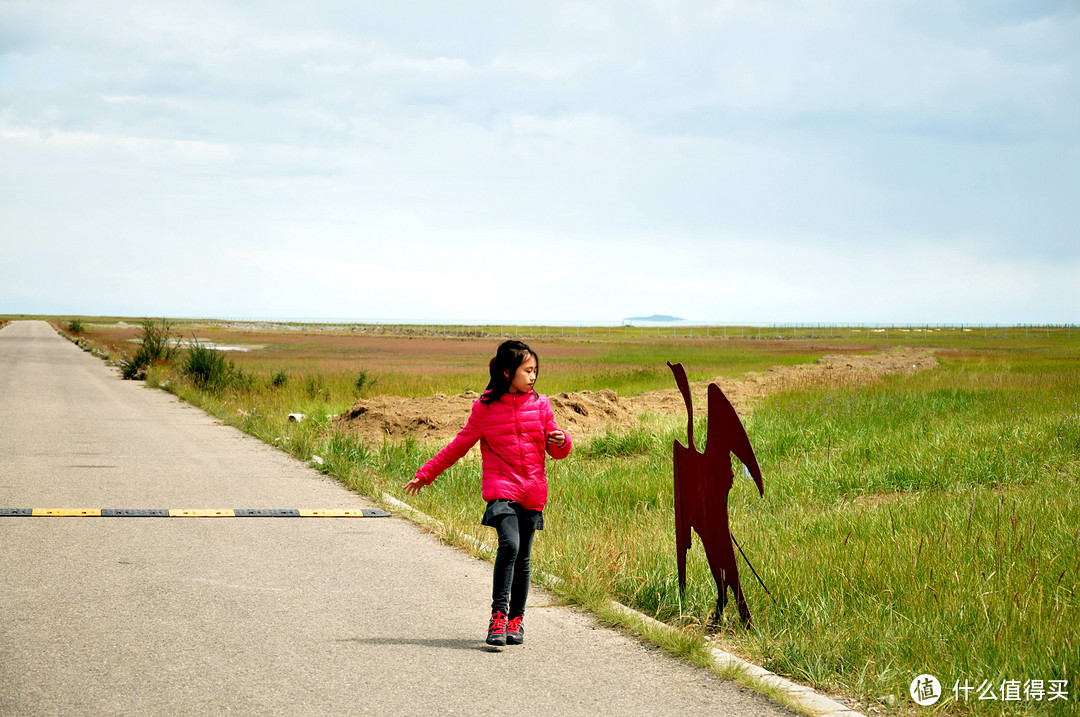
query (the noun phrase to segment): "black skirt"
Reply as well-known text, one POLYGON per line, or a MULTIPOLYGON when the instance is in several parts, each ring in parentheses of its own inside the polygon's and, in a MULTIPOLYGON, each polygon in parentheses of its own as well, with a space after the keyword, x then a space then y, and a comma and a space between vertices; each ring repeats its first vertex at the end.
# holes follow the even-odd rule
POLYGON ((534 530, 543 530, 544 526, 543 513, 540 511, 524 508, 520 503, 506 499, 496 499, 487 502, 487 507, 481 522, 485 526, 494 527, 503 516, 510 515, 517 515, 519 522, 527 525, 531 525, 534 530))

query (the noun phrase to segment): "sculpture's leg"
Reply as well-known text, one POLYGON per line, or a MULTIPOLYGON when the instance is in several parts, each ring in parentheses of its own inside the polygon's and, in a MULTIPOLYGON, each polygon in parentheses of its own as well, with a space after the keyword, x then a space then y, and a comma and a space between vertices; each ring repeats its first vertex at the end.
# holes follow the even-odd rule
POLYGON ((711 614, 707 624, 710 627, 720 627, 722 615, 727 602, 726 593, 726 588, 722 583, 717 586, 718 590, 715 611, 711 614))
POLYGON ((702 542, 717 589, 716 611, 709 622, 710 626, 719 624, 723 610, 727 602, 726 590, 731 586, 737 599, 740 594, 733 589, 738 585, 738 574, 733 545, 725 525, 721 524, 718 528, 708 534, 708 539, 703 535, 702 542))
POLYGON ((716 609, 713 610, 712 614, 708 615, 708 622, 704 623, 708 627, 720 627, 720 619, 724 617, 724 609, 728 603, 727 587, 725 585, 721 577, 716 583, 716 609))
POLYGON ((740 617, 743 623, 747 627, 751 627, 753 624, 751 613, 740 583, 736 574, 734 583, 732 587, 740 617))

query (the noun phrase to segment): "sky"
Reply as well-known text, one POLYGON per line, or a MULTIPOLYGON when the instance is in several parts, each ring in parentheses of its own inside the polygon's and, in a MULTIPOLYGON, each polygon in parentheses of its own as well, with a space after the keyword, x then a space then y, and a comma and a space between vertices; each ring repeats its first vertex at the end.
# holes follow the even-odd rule
POLYGON ((302 3, 0 0, 0 313, 495 322, 617 322, 628 317, 663 313, 709 323, 1080 323, 1080 5, 1073 0, 839 0, 708 2, 371 2, 312 0, 302 3))

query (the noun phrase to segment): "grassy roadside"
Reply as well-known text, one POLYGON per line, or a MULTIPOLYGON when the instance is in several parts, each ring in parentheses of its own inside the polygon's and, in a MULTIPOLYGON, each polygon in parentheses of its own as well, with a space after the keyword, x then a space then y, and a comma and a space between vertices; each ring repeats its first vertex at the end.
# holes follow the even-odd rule
MULTIPOLYGON (((1030 371, 1047 357, 1034 357, 1011 372, 973 371, 970 359, 946 360, 944 369, 849 392, 798 391, 776 396, 759 408, 748 423, 766 478, 766 499, 759 499, 748 481, 737 482, 731 497, 732 528, 774 597, 767 597, 743 566, 743 578, 758 624, 749 632, 727 613, 717 639, 726 647, 778 673, 823 689, 857 695, 869 704, 888 694, 907 705, 907 687, 916 675, 930 671, 951 689, 955 681, 1074 680, 1080 661, 1077 579, 1080 502, 1076 489, 1080 451, 1080 377, 1071 366, 1044 374, 1030 371)), ((702 551, 691 551, 687 594, 679 596, 674 572, 670 445, 683 428, 659 420, 636 431, 593 439, 566 461, 552 466, 548 531, 536 552, 539 566, 566 579, 578 600, 588 604, 609 596, 664 621, 701 632, 715 593, 702 551)), ((484 538, 473 511, 476 463, 456 466, 416 505, 468 534, 484 538)), ((382 454, 375 470, 387 491, 433 452, 407 448, 382 454)), ((998 701, 957 706, 981 712, 1010 712, 1010 706, 998 701)), ((1024 707, 1066 713, 1076 706, 1058 701, 1024 707)))
MULTIPOLYGON (((1080 346, 1055 340, 1001 341, 968 339, 944 344, 937 371, 887 379, 872 386, 789 391, 766 400, 746 422, 767 481, 764 501, 739 478, 731 495, 732 528, 774 597, 767 597, 744 566, 743 580, 758 627, 748 632, 726 614, 716 635, 702 629, 715 595, 704 556, 694 541, 685 596, 675 586, 670 453, 673 439, 686 437, 684 420, 648 417, 638 429, 580 442, 569 460, 551 464, 552 499, 535 559, 539 568, 563 578, 562 594, 597 611, 610 597, 684 629, 692 643, 710 636, 729 649, 794 680, 852 695, 885 710, 875 699, 890 694, 905 712, 910 679, 924 671, 938 675, 951 702, 953 681, 1069 680, 1069 702, 971 701, 943 706, 951 711, 1076 713, 1073 683, 1080 661, 1077 579, 1080 506, 1076 491, 1080 450, 1080 346)), ((327 431, 326 415, 343 411, 364 389, 348 379, 290 375, 283 385, 273 386, 273 366, 232 385, 202 389, 178 375, 175 366, 154 368, 150 379, 227 421, 306 460, 319 454, 323 470, 368 495, 401 495, 400 486, 438 447, 405 442, 375 447, 327 431), (309 421, 287 423, 289 412, 307 413, 309 421)), ((488 540, 487 529, 479 526, 478 461, 467 458, 411 503, 468 536, 488 540)), ((677 348, 686 362, 690 347, 609 346, 619 371, 651 371, 677 348)), ((586 384, 592 365, 565 374, 586 384)))

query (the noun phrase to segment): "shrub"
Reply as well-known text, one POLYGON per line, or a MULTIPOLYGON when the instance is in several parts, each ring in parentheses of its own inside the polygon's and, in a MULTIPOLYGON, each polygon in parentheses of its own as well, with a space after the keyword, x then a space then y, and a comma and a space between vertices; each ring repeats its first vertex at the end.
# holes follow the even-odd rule
POLYGON ((67 324, 67 329, 69 333, 76 334, 81 334, 85 329, 80 319, 73 319, 67 324))
POLYGON ((361 370, 358 374, 354 382, 355 388, 358 390, 362 390, 367 385, 373 385, 375 381, 369 381, 368 372, 365 370, 361 370))
POLYGON ((146 365, 136 361, 135 357, 125 357, 120 360, 119 364, 121 371, 122 378, 128 380, 145 378, 146 365))
POLYGON ((271 378, 271 384, 276 388, 284 387, 288 382, 288 374, 284 370, 280 370, 271 378))
POLYGON ((238 379, 244 379, 242 373, 237 370, 233 362, 226 359, 224 352, 203 345, 197 339, 193 339, 188 351, 183 368, 184 375, 190 378, 197 387, 204 389, 218 390, 224 388, 238 379))
POLYGON ((121 375, 126 379, 145 378, 146 371, 151 365, 170 361, 175 355, 177 350, 176 339, 172 332, 172 324, 165 320, 144 319, 140 323, 142 331, 139 340, 139 346, 134 355, 120 360, 121 375))

